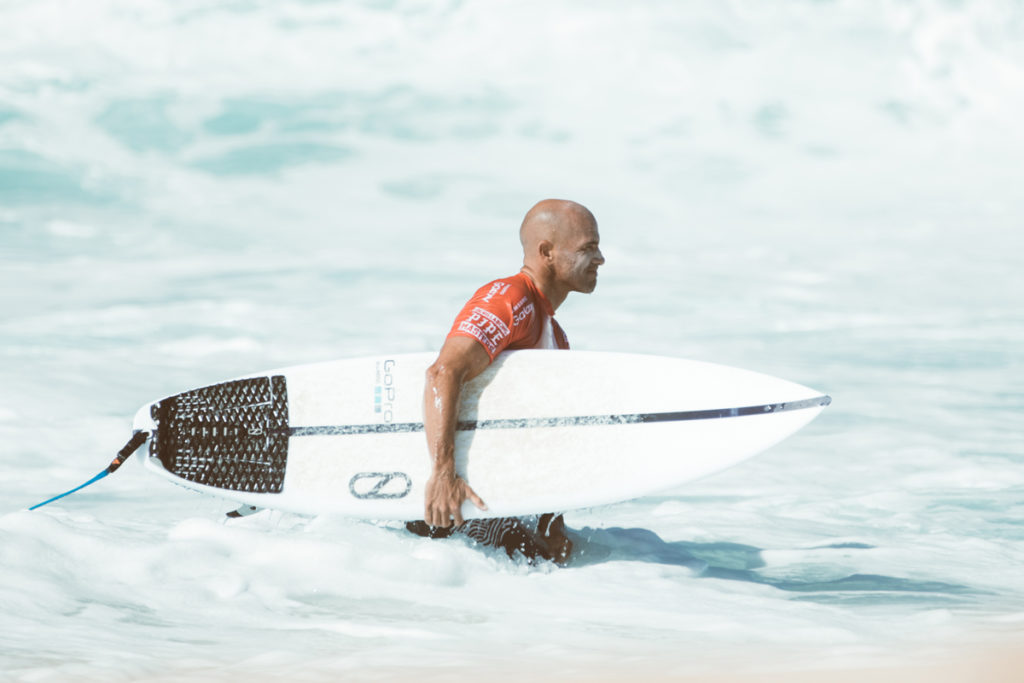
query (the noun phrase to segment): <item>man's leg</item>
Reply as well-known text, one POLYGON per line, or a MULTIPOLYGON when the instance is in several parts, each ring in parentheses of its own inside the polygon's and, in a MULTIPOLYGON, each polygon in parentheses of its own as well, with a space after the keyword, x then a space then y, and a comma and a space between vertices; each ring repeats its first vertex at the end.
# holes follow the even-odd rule
POLYGON ((537 535, 540 542, 544 547, 544 557, 562 566, 567 564, 572 552, 573 544, 566 534, 565 529, 564 517, 562 514, 546 513, 539 518, 537 528, 537 535))
POLYGON ((494 518, 469 520, 461 525, 449 528, 432 527, 421 521, 407 523, 407 529, 417 535, 434 538, 444 538, 456 533, 464 535, 484 546, 503 548, 510 558, 518 551, 532 563, 539 557, 563 565, 567 562, 572 550, 572 543, 565 534, 563 516, 546 513, 539 518, 536 531, 532 531, 523 521, 517 518, 494 518))

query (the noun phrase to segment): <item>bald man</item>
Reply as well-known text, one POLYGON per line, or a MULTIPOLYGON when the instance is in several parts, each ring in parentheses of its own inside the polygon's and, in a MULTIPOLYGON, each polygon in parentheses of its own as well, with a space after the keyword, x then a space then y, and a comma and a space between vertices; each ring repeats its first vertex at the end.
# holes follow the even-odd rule
POLYGON ((511 557, 517 550, 533 562, 538 556, 564 565, 570 556, 572 544, 565 534, 561 515, 543 514, 532 531, 521 520, 504 518, 463 521, 461 506, 467 499, 480 510, 487 510, 485 502, 455 471, 454 445, 460 394, 464 384, 478 375, 504 350, 535 348, 568 349, 568 340, 553 315, 571 291, 590 293, 596 288, 597 270, 603 263, 596 220, 589 210, 573 201, 548 199, 533 206, 523 220, 519 234, 524 254, 523 267, 518 274, 491 282, 480 288, 459 313, 435 363, 427 370, 424 400, 424 422, 429 453, 433 461, 433 474, 426 484, 425 521, 408 523, 411 532, 441 538, 457 531, 485 544, 504 548, 511 557))

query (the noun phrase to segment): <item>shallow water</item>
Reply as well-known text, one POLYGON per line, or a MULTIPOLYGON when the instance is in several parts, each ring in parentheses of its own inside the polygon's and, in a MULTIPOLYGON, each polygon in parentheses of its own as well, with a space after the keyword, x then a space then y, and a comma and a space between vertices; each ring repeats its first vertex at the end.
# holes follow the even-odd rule
POLYGON ((1024 13, 1015 2, 693 2, 586 3, 492 2, 158 2, 25 0, 0 4, 0 490, 0 681, 451 677, 696 675, 940 660, 963 646, 1020 641, 1024 619, 1024 389, 1024 287, 1019 160, 1024 152, 1024 13), (347 356, 437 349, 457 308, 479 284, 518 269, 517 225, 526 208, 546 195, 571 197, 591 207, 599 221, 607 264, 593 296, 572 295, 558 314, 575 348, 675 355, 740 366, 800 382, 833 395, 833 405, 798 435, 736 468, 661 496, 566 515, 581 551, 571 568, 529 567, 461 543, 426 541, 386 525, 270 512, 224 524, 228 504, 172 487, 133 466, 37 513, 17 511, 92 477, 124 442, 136 407, 159 396, 260 369, 347 356))

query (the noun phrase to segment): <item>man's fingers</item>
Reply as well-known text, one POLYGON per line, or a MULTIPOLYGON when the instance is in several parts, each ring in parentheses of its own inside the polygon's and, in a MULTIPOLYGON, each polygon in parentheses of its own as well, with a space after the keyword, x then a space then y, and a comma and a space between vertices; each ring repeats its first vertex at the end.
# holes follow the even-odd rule
POLYGON ((467 496, 476 507, 482 510, 487 510, 488 508, 482 499, 467 485, 465 487, 467 496))
POLYGON ((433 520, 431 523, 433 526, 445 528, 449 527, 451 523, 449 514, 442 510, 438 509, 432 514, 433 520))
POLYGON ((453 523, 458 526, 465 522, 461 511, 462 503, 468 498, 475 506, 482 510, 488 509, 483 500, 460 478, 456 478, 454 487, 446 491, 432 493, 428 484, 428 502, 425 507, 424 521, 431 526, 445 528, 451 527, 453 523))
POLYGON ((443 509, 433 508, 427 508, 424 521, 431 526, 440 527, 446 527, 450 526, 450 515, 444 513, 443 509))

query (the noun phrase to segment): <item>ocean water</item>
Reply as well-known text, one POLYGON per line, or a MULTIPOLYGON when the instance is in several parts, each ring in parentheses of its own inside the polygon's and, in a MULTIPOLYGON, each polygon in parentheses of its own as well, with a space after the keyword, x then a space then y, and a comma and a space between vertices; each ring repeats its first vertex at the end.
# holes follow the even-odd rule
POLYGON ((945 666, 962 654, 1024 645, 1024 192, 1024 6, 1013 0, 513 2, 398 0, 324 1, 3 0, 0 14, 0 681, 595 679, 795 675, 886 667, 945 666), (429 542, 383 524, 272 512, 225 523, 230 504, 179 489, 130 466, 71 497, 29 514, 22 509, 94 476, 128 438, 134 410, 156 397, 261 369, 349 356, 438 349, 457 308, 481 283, 519 269, 518 223, 530 204, 549 195, 580 200, 598 216, 606 262, 595 294, 570 296, 557 315, 576 349, 665 354, 734 365, 794 380, 833 395, 833 405, 801 433, 738 467, 659 496, 566 515, 581 552, 570 568, 530 567, 459 541, 429 542))

